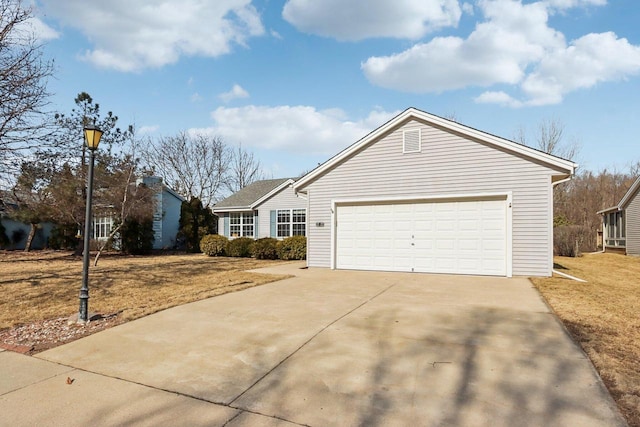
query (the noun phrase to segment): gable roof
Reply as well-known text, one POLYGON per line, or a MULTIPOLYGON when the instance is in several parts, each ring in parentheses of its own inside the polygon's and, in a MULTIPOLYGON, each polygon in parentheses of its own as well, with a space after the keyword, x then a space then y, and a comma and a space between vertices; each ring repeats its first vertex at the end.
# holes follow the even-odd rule
POLYGON ((306 185, 325 173, 344 160, 364 149, 395 128, 412 119, 418 120, 448 131, 469 137, 507 151, 512 152, 547 165, 559 171, 557 180, 567 178, 573 175, 578 165, 574 162, 551 155, 535 149, 461 124, 411 107, 381 126, 319 166, 294 183, 294 191, 298 191, 306 185))
POLYGON ((238 210, 252 210, 269 198, 293 183, 295 179, 289 178, 282 178, 278 179, 273 179, 257 181, 247 186, 216 204, 213 208, 213 212, 218 212, 238 210))
POLYGON ((640 175, 630 187, 629 189, 625 194, 617 205, 597 212, 598 214, 609 213, 607 212, 617 211, 625 209, 628 205, 633 199, 640 189, 640 175))

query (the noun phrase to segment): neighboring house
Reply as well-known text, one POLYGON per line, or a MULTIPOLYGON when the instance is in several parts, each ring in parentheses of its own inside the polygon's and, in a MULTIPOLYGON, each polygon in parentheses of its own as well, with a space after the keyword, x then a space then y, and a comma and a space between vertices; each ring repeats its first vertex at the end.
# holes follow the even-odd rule
POLYGON ((553 186, 571 178, 577 166, 572 162, 416 109, 410 108, 347 148, 294 183, 293 190, 307 199, 309 224, 307 231, 307 263, 309 267, 505 276, 551 276, 553 263, 553 186))
MULTIPOLYGON (((15 250, 22 250, 25 248, 31 226, 27 224, 14 220, 10 218, 10 211, 18 207, 17 203, 9 192, 4 191, 0 191, 0 221, 5 229, 4 231, 9 243, 4 249, 15 250)), ((53 227, 52 223, 44 223, 39 225, 31 244, 32 249, 42 249, 47 246, 48 238, 53 227)))
POLYGON ((292 178, 284 178, 257 181, 249 185, 213 206, 213 211, 219 218, 218 233, 232 239, 238 237, 248 237, 256 239, 264 237, 283 238, 296 235, 306 236, 307 201, 295 195, 291 187, 294 182, 292 178))
POLYGON ((622 252, 628 255, 640 255, 640 177, 638 177, 617 205, 613 207, 597 212, 603 216, 603 249, 606 251, 613 251, 622 252))
MULTIPOLYGON (((162 178, 153 176, 147 176, 137 180, 136 185, 143 184, 150 187, 157 186, 161 186, 160 190, 156 194, 156 204, 153 216, 153 224, 154 238, 153 249, 170 249, 176 247, 176 238, 179 228, 179 222, 181 209, 181 205, 184 199, 172 189, 162 183, 162 178)), ((99 240, 107 239, 111 231, 116 218, 112 215, 103 215, 94 217, 92 238, 99 240)))

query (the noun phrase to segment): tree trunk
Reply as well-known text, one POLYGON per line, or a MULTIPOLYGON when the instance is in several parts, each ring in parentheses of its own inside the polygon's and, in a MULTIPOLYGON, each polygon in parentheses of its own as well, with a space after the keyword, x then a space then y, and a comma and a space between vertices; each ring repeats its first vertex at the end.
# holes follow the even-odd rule
POLYGON ((79 242, 74 252, 75 257, 76 256, 80 256, 83 254, 84 250, 84 236, 80 236, 79 242))
POLYGON ((103 251, 107 246, 113 239, 113 238, 120 230, 122 226, 123 222, 120 222, 120 223, 116 228, 111 231, 107 239, 100 247, 95 257, 94 262, 94 266, 97 266, 100 256, 103 251))
POLYGON ((35 223, 31 223, 30 226, 30 230, 25 244, 25 248, 24 251, 28 253, 31 249, 32 242, 35 236, 35 234, 37 230, 37 224, 35 223))

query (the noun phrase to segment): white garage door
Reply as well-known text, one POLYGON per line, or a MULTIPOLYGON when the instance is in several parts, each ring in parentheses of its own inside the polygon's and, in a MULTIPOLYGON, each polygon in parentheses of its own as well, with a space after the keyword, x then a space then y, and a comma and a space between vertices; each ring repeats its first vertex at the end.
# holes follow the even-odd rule
POLYGON ((506 205, 506 200, 477 200, 419 203, 350 205, 337 205, 336 268, 345 269, 421 272, 504 276, 507 272, 506 205))

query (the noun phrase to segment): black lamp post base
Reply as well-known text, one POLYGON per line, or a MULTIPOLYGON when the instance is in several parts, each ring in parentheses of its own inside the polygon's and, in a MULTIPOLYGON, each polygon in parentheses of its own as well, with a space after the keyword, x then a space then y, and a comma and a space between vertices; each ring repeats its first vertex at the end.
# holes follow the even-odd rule
POLYGON ((89 313, 87 317, 87 321, 84 321, 80 320, 80 315, 81 314, 77 313, 72 315, 68 318, 67 323, 69 325, 76 324, 81 325, 85 325, 90 322, 102 319, 104 316, 98 313, 89 313))

